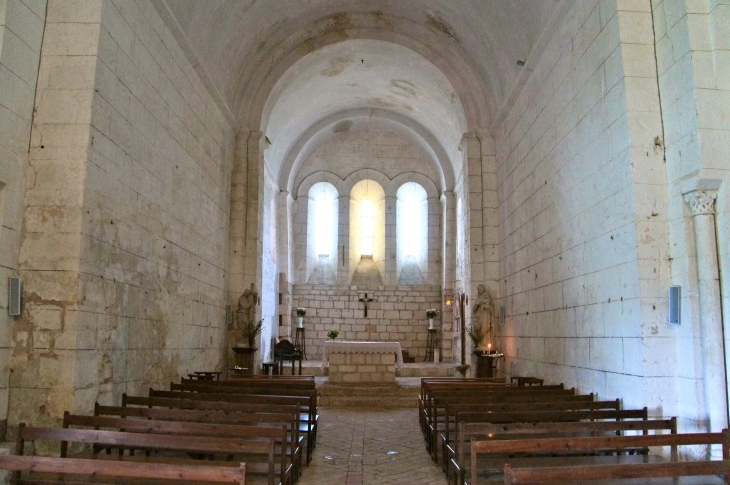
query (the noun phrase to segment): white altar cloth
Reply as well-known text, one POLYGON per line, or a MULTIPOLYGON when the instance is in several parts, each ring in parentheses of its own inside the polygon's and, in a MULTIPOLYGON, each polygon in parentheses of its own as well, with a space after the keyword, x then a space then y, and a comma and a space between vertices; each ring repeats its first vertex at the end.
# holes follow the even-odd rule
POLYGON ((396 354, 396 367, 399 368, 403 366, 403 361, 401 347, 399 342, 378 342, 356 341, 325 341, 324 349, 323 368, 329 361, 329 353, 334 352, 346 354, 396 354))

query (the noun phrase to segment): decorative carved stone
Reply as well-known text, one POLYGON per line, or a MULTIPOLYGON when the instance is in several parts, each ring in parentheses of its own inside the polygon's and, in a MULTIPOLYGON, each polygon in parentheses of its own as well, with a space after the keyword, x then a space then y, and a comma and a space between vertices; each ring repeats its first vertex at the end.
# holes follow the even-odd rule
POLYGON ((718 194, 717 191, 698 191, 689 192, 683 196, 690 207, 693 216, 704 215, 715 215, 715 205, 718 194))

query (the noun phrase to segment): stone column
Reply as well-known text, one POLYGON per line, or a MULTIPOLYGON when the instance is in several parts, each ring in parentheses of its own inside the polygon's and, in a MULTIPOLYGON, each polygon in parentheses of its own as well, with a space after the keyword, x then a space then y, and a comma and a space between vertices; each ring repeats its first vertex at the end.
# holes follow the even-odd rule
POLYGON ((385 230, 384 269, 383 280, 386 285, 397 285, 397 244, 396 240, 397 228, 397 197, 394 195, 386 195, 385 200, 385 230))
POLYGON ((427 284, 437 286, 441 285, 441 273, 442 249, 440 244, 442 211, 440 205, 440 200, 436 197, 429 197, 427 200, 428 216, 428 229, 427 242, 428 246, 427 263, 428 272, 426 276, 427 284))
POLYGON ((444 362, 453 362, 453 305, 455 305, 453 290, 454 290, 455 268, 456 256, 455 251, 456 229, 456 198, 453 191, 445 191, 441 197, 442 209, 442 232, 441 236, 442 246, 443 272, 441 276, 442 283, 442 315, 441 350, 444 362), (448 308, 443 304, 447 299, 452 300, 452 307, 448 308))
POLYGON ((338 216, 338 235, 337 258, 337 283, 341 285, 349 285, 351 277, 350 262, 350 194, 345 195, 339 195, 338 200, 339 213, 338 216))
POLYGON ((726 376, 724 353, 724 337, 721 306, 721 300, 715 220, 715 204, 717 197, 717 190, 695 190, 684 194, 685 200, 689 205, 694 221, 699 287, 699 306, 703 363, 704 391, 711 431, 716 432, 728 427, 726 376))

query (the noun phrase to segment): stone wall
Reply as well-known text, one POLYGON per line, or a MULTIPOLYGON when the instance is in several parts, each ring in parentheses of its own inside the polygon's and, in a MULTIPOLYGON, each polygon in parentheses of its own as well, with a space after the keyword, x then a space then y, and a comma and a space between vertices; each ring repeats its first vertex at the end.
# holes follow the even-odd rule
POLYGON ((2 0, 0 4, 0 436, 4 435, 5 426, 7 422, 9 365, 12 348, 12 328, 17 317, 10 317, 7 310, 8 278, 18 275, 18 255, 20 243, 25 191, 25 185, 34 97, 36 88, 41 45, 46 15, 46 1, 2 0))
POLYGON ((349 354, 337 353, 329 356, 329 381, 332 383, 394 383, 396 368, 395 370, 396 356, 393 354, 349 354))
MULTIPOLYGON (((305 318, 307 359, 320 360, 323 354, 323 344, 330 330, 339 330, 339 340, 388 341, 399 341, 405 350, 418 361, 422 361, 425 356, 428 322, 425 313, 428 308, 441 309, 441 287, 423 286, 388 286, 371 289, 343 286, 293 285, 292 303, 294 307, 303 307, 308 310, 305 318), (367 292, 369 298, 375 298, 368 305, 368 317, 364 318, 364 304, 358 300, 367 292)), ((443 347, 450 351, 452 342, 442 342, 443 347)), ((440 314, 434 322, 435 328, 440 328, 440 314)))
POLYGON ((627 2, 577 1, 561 24, 559 33, 552 39, 529 81, 495 134, 499 190, 501 303, 506 305, 508 319, 502 331, 509 372, 533 374, 608 398, 623 397, 625 406, 654 406, 652 413, 675 415, 670 375, 675 375, 678 356, 672 340, 674 330, 666 325, 666 292, 669 285, 666 194, 661 146, 661 128, 649 1, 627 2))
POLYGON ((31 181, 26 197, 26 223, 21 249, 21 274, 27 282, 23 319, 16 325, 11 398, 11 424, 23 421, 38 424, 56 424, 65 410, 78 413, 90 412, 94 402, 119 403, 122 393, 138 393, 150 386, 160 387, 192 370, 222 368, 224 355, 227 254, 233 143, 234 132, 150 0, 68 2, 52 0, 42 52, 31 155, 31 181))

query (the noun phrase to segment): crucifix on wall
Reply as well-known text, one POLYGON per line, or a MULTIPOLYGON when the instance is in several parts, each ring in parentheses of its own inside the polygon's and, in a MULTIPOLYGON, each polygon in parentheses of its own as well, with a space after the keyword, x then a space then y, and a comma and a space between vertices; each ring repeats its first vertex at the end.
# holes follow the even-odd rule
POLYGON ((368 303, 374 301, 374 299, 373 298, 369 298, 368 293, 365 293, 363 297, 359 299, 359 301, 364 303, 365 304, 364 311, 364 317, 367 318, 368 316, 368 303))

